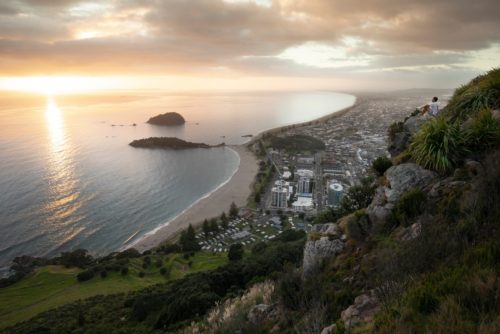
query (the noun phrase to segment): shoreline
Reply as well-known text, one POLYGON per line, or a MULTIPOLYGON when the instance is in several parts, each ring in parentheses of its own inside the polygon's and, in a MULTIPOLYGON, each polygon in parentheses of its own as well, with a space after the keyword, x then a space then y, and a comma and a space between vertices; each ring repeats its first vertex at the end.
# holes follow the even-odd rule
POLYGON ((210 192, 205 195, 168 222, 147 233, 142 237, 125 248, 135 248, 141 252, 155 247, 165 241, 174 237, 190 224, 196 227, 202 223, 204 219, 208 219, 220 216, 222 212, 228 212, 231 202, 235 202, 238 207, 246 206, 248 197, 251 193, 253 183, 258 170, 258 160, 254 153, 249 150, 246 145, 231 145, 226 147, 236 152, 239 157, 239 163, 237 169, 229 179, 210 192))
POLYGON ((252 191, 252 186, 258 171, 258 160, 255 154, 248 148, 265 135, 280 133, 292 127, 298 127, 305 126, 326 121, 343 115, 358 105, 360 98, 354 94, 355 99, 352 105, 316 119, 309 121, 281 126, 262 131, 253 137, 246 143, 239 145, 227 145, 226 147, 236 152, 240 160, 237 169, 230 178, 211 192, 207 193, 201 198, 169 221, 147 233, 139 239, 131 244, 121 249, 134 248, 141 252, 151 249, 158 246, 163 242, 167 241, 174 238, 190 224, 195 228, 202 224, 205 219, 210 219, 214 217, 219 217, 222 212, 228 212, 231 202, 235 202, 238 207, 246 207, 248 199, 252 191))

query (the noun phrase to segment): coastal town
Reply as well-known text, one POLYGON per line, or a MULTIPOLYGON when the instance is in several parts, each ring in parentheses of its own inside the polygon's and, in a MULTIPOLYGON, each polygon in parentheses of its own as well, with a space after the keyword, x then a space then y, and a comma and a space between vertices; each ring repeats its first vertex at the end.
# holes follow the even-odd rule
MULTIPOLYGON (((359 182, 362 177, 370 174, 371 164, 378 157, 387 155, 387 128, 396 119, 403 119, 428 100, 428 91, 414 91, 389 94, 365 94, 358 97, 354 106, 329 117, 299 125, 285 127, 271 131, 253 139, 250 143, 252 149, 259 157, 260 170, 257 179, 263 181, 260 188, 255 191, 248 207, 240 208, 240 216, 229 221, 228 228, 206 233, 201 231, 196 235, 202 250, 216 252, 226 252, 231 244, 240 243, 247 247, 257 242, 271 240, 287 229, 308 231, 312 226, 312 219, 319 213, 329 208, 338 208, 346 191, 359 182), (290 146, 282 146, 278 139, 283 137, 290 146)), ((449 97, 449 92, 443 91, 443 102, 449 97)))

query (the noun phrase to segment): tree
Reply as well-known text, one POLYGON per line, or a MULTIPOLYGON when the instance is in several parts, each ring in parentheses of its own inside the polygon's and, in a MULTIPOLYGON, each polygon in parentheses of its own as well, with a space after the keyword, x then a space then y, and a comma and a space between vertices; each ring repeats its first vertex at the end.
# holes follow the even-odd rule
POLYGON ((229 249, 228 256, 228 257, 230 261, 235 261, 240 260, 243 258, 244 248, 243 250, 243 245, 240 243, 235 243, 237 244, 232 244, 229 249))
POLYGON ((206 238, 208 237, 210 230, 210 228, 209 223, 207 219, 205 219, 203 223, 202 228, 204 234, 206 238))
POLYGON ((92 262, 93 260, 92 256, 89 255, 87 250, 83 249, 78 249, 71 252, 65 252, 61 253, 60 263, 66 267, 76 267, 83 268, 92 262))
POLYGON ((221 216, 220 217, 221 222, 221 226, 224 230, 228 228, 228 221, 229 221, 227 216, 225 212, 222 212, 221 216))
POLYGON ((214 232, 215 233, 219 231, 219 227, 217 223, 217 220, 214 218, 210 220, 210 230, 214 232))
POLYGON ((193 227, 190 223, 189 226, 186 230, 182 231, 181 236, 179 241, 181 248, 183 252, 197 251, 201 248, 200 246, 196 240, 195 232, 193 227))
POLYGON ((238 217, 238 212, 239 212, 238 208, 234 202, 232 202, 230 206, 229 212, 229 216, 232 218, 234 218, 238 217))

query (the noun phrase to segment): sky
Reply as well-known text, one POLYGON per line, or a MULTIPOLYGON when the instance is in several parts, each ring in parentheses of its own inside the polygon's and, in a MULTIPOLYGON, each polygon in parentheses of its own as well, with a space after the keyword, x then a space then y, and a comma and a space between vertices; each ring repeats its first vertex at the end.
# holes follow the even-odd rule
POLYGON ((23 88, 46 86, 61 90, 69 87, 102 89, 125 88, 219 90, 284 89, 387 90, 423 87, 434 88, 453 88, 500 64, 500 0, 205 0, 112 0, 104 1, 54 0, 1 0, 0 5, 0 88, 23 88))

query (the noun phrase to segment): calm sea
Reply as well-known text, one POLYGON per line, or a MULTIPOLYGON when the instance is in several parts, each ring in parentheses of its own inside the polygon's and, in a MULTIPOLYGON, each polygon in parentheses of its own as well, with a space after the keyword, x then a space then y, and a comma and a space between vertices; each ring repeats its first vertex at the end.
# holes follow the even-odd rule
POLYGON ((234 173, 239 163, 239 156, 229 148, 201 149, 182 151, 155 150, 133 148, 128 145, 131 140, 154 136, 174 136, 195 142, 239 144, 249 140, 242 135, 255 134, 270 128, 315 119, 351 105, 355 101, 353 96, 329 92, 219 94, 196 94, 168 95, 157 92, 139 93, 123 93, 49 98, 1 93, 0 100, 0 116, 2 123, 0 134, 0 267, 5 268, 14 257, 19 255, 54 256, 63 251, 84 247, 96 256, 125 247, 160 225, 164 224, 225 181, 234 173), (171 111, 180 112, 188 122, 184 126, 168 128, 145 124, 149 117, 171 111))

